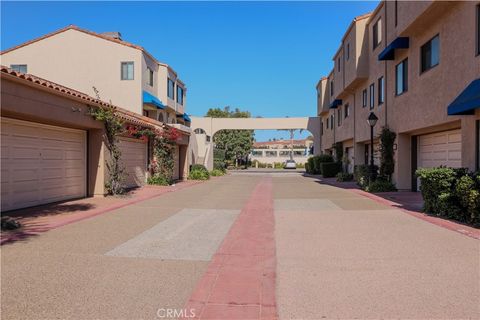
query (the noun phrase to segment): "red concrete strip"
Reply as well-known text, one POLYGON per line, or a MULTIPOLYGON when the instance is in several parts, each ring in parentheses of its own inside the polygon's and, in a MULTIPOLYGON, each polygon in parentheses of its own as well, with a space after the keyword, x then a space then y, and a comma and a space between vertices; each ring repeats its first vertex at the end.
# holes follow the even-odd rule
POLYGON ((265 177, 258 183, 240 214, 211 261, 207 270, 197 285, 185 307, 186 310, 194 309, 195 319, 277 319, 275 292, 276 266, 272 183, 271 178, 265 177))
POLYGON ((403 208, 399 208, 400 204, 390 200, 385 199, 379 196, 367 192, 359 189, 349 189, 351 192, 362 195, 366 197, 379 203, 399 209, 408 214, 422 220, 433 224, 462 234, 475 239, 480 239, 480 230, 472 227, 441 218, 432 216, 419 212, 408 210, 403 208))
POLYGON ((19 230, 6 232, 2 232, 0 241, 0 245, 14 242, 25 238, 27 232, 29 237, 34 234, 36 235, 53 229, 90 218, 143 201, 157 197, 170 192, 181 190, 202 182, 200 181, 185 181, 172 186, 165 187, 155 186, 145 186, 139 191, 134 191, 134 197, 126 199, 119 198, 111 204, 71 214, 60 213, 56 214, 55 213, 43 216, 20 218, 21 224, 27 226, 19 230))

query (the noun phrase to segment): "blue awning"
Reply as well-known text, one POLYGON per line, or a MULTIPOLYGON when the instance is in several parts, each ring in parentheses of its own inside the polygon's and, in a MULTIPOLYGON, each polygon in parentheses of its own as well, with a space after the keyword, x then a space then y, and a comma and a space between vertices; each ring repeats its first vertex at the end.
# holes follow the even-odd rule
POLYGON ((153 105, 154 106, 160 109, 165 109, 165 107, 161 101, 158 98, 151 94, 146 91, 143 91, 143 104, 153 105))
POLYGON ((378 59, 379 60, 394 60, 395 54, 395 50, 398 49, 405 49, 409 48, 409 38, 407 37, 398 37, 393 41, 379 54, 378 59))
POLYGON ((480 78, 471 82, 457 97, 448 107, 448 115, 465 115, 474 114, 474 110, 480 107, 480 78))
POLYGON ((330 108, 336 108, 341 105, 342 105, 342 100, 340 99, 336 99, 330 104, 330 108))
POLYGON ((185 113, 186 114, 177 114, 177 118, 184 118, 182 119, 188 122, 191 122, 191 120, 189 116, 185 113))

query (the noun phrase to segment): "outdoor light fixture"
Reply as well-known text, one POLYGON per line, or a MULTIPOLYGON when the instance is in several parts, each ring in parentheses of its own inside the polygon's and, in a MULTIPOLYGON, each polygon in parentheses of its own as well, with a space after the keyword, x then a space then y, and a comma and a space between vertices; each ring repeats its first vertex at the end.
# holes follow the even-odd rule
POLYGON ((367 121, 370 126, 371 131, 370 140, 370 161, 369 172, 370 170, 369 179, 372 183, 375 179, 376 174, 374 166, 374 155, 373 157, 374 150, 373 139, 374 127, 378 121, 378 117, 373 113, 375 112, 370 112, 369 117, 368 115, 367 121))
POLYGON ((373 128, 376 124, 378 120, 378 117, 373 113, 375 112, 370 112, 369 116, 368 117, 367 121, 370 126, 371 127, 373 128))

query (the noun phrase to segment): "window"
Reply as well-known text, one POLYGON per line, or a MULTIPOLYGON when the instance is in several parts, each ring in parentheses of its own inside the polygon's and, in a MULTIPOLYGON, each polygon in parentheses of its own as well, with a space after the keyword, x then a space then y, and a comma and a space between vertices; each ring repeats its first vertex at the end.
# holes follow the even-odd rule
POLYGON ((396 77, 396 95, 400 95, 408 90, 408 59, 405 59, 396 66, 396 71, 395 69, 396 77))
POLYGON ((333 130, 334 126, 334 117, 333 113, 330 117, 331 130, 333 130))
POLYGON ((327 117, 326 122, 326 126, 328 130, 329 127, 329 118, 327 117))
POLYGON ((384 78, 383 76, 378 79, 378 105, 380 105, 384 103, 384 78))
POLYGON ((477 44, 476 42, 477 55, 480 55, 480 4, 476 6, 476 12, 477 12, 476 16, 477 31, 476 29, 477 37, 477 44))
POLYGON ((338 57, 337 62, 337 69, 339 73, 341 69, 340 66, 340 61, 341 63, 340 57, 338 57))
POLYGON ((27 73, 27 65, 25 64, 12 64, 11 66, 10 64, 11 69, 15 70, 14 71, 23 73, 27 73))
POLYGON ((149 86, 152 86, 153 88, 154 82, 154 74, 153 70, 152 70, 149 68, 147 68, 148 74, 148 82, 149 86))
POLYGON ((323 135, 324 131, 324 124, 322 120, 321 125, 321 129, 320 127, 321 131, 321 135, 323 135))
POLYGON ((373 26, 373 49, 377 48, 378 46, 381 42, 382 35, 381 24, 381 19, 379 19, 373 26))
POLYGON ((181 104, 182 105, 183 105, 184 91, 183 87, 177 86, 177 103, 181 104))
POLYGON ((262 157, 263 155, 263 151, 261 150, 253 150, 252 152, 252 156, 257 156, 262 157))
MULTIPOLYGON (((160 122, 164 122, 164 117, 163 112, 160 112, 158 115, 158 121, 160 122)), ((197 133, 196 131, 195 133, 197 133)))
POLYGON ((344 117, 347 118, 350 114, 350 109, 349 104, 346 104, 344 107, 344 117))
POLYGON ((376 84, 372 83, 369 88, 370 100, 370 109, 373 109, 374 108, 375 96, 375 85, 376 84))
POLYGON ((121 80, 133 80, 134 78, 134 62, 121 62, 121 80))
POLYGON ((174 86, 174 81, 173 81, 169 78, 168 77, 167 91, 167 95, 170 99, 174 99, 174 90, 175 84, 174 86))
POLYGON ((435 66, 439 64, 439 36, 437 35, 421 47, 421 72, 423 72, 427 71, 435 66))
POLYGON ((149 111, 147 110, 143 110, 143 116, 148 117, 149 115, 149 111))
POLYGON ((340 126, 341 126, 342 114, 341 115, 342 111, 341 113, 342 109, 340 107, 337 111, 338 115, 337 120, 337 125, 340 126))
POLYGON ((266 157, 277 157, 277 151, 266 151, 265 153, 266 157))
POLYGON ((333 96, 334 88, 334 84, 333 79, 330 83, 330 92, 331 96, 333 96))
POLYGON ((362 107, 366 107, 367 105, 367 89, 364 89, 362 93, 362 107))
POLYGON ((348 61, 349 59, 350 45, 351 44, 347 43, 346 52, 346 60, 348 61))

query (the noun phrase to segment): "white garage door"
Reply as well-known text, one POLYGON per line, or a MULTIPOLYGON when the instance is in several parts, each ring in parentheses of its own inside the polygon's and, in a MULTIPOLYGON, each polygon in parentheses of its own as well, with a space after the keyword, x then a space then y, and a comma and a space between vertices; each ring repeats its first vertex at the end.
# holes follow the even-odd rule
POLYGON ((147 153, 147 143, 141 140, 136 139, 124 138, 120 138, 120 143, 119 145, 122 153, 121 157, 122 163, 125 168, 127 175, 125 183, 128 188, 132 187, 143 186, 146 182, 147 153))
POLYGON ((31 122, 2 118, 1 123, 1 149, 2 153, 1 174, 1 203, 3 211, 38 205, 68 199, 84 197, 86 193, 86 131, 53 126, 49 126, 31 122))
POLYGON ((418 142, 418 160, 417 164, 418 168, 425 168, 442 166, 455 167, 461 167, 461 130, 458 129, 420 136, 418 142))

